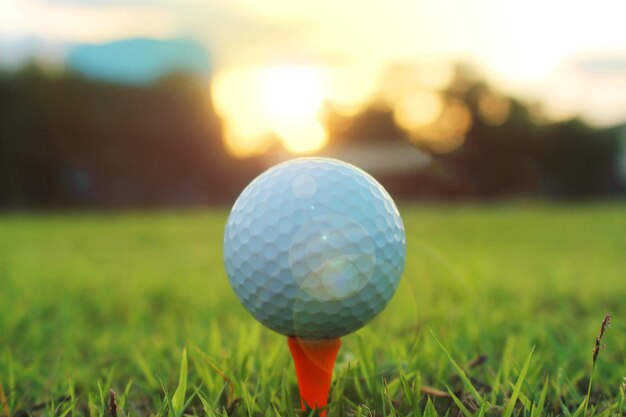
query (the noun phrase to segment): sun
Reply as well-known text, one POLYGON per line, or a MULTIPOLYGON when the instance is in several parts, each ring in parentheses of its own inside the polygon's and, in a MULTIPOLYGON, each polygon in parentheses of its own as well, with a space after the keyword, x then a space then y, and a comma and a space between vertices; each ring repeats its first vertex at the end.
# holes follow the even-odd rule
POLYGON ((318 116, 328 90, 327 78, 323 69, 306 66, 279 66, 241 69, 229 71, 217 75, 213 88, 213 98, 218 113, 224 118, 226 126, 225 138, 227 147, 235 156, 246 156, 263 152, 272 143, 267 139, 273 136, 277 137, 288 151, 295 153, 306 153, 315 151, 323 147, 327 141, 327 133, 318 116))

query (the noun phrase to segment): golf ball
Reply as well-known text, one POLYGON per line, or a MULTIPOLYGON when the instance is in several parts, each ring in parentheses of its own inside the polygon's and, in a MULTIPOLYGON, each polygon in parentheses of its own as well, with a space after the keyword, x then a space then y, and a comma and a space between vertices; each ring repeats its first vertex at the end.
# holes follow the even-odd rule
POLYGON ((227 222, 224 240, 224 259, 230 283, 241 303, 259 322, 281 334, 308 339, 320 339, 344 336, 362 327, 384 309, 397 289, 405 261, 405 233, 402 220, 395 204, 383 187, 367 173, 349 164, 337 160, 322 158, 300 158, 277 165, 263 173, 247 186, 235 202, 227 222))

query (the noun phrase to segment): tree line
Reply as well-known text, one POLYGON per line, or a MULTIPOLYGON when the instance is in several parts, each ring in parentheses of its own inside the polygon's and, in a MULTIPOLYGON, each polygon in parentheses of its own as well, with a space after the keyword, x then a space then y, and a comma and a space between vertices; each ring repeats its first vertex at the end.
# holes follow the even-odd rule
MULTIPOLYGON (((239 159, 230 156, 223 146, 222 124, 213 107, 205 84, 189 75, 173 74, 150 86, 120 85, 95 81, 68 72, 50 73, 31 65, 16 71, 0 73, 0 209, 161 207, 230 203, 245 185, 264 168, 262 157, 239 159)), ((623 153, 623 128, 594 129, 577 120, 555 123, 540 123, 532 119, 530 109, 513 99, 507 122, 494 126, 480 121, 476 93, 489 87, 474 80, 462 92, 450 89, 475 117, 462 146, 453 152, 438 154, 424 145, 422 151, 432 153, 432 162, 428 167, 405 174, 382 176, 381 181, 395 195, 406 198, 451 199, 476 198, 485 199, 509 197, 590 198, 624 196, 626 186, 620 168, 620 157, 623 153)), ((331 147, 371 140, 382 141, 407 140, 408 134, 397 126, 389 109, 374 105, 351 117, 349 128, 333 131, 332 117, 328 117, 331 147)))

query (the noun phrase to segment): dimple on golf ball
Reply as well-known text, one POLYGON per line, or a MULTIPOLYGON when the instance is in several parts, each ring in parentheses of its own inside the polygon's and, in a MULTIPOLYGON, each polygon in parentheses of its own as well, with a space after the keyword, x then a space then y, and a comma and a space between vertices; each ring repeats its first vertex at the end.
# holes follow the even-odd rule
POLYGON ((224 240, 224 259, 230 283, 241 303, 259 322, 281 334, 308 339, 319 339, 340 337, 358 330, 384 309, 397 289, 405 261, 405 233, 402 219, 392 199, 380 184, 364 171, 341 161, 323 158, 300 158, 277 165, 263 173, 247 186, 235 202, 227 222, 224 240))

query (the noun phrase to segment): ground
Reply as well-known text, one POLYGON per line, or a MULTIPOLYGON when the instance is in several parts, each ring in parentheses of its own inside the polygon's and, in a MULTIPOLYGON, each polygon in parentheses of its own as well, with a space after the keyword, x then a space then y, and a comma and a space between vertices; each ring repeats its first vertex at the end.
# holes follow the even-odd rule
MULTIPOLYGON (((558 205, 516 203, 499 205, 422 206, 400 205, 407 229, 407 264, 402 284, 388 308, 365 329, 344 338, 335 371, 329 416, 516 415, 524 416, 585 414, 594 415, 625 415, 624 388, 626 369, 626 207, 623 203, 558 205), (605 333, 594 372, 589 404, 584 404, 592 368, 592 349, 606 313, 613 314, 613 324, 605 333)), ((262 327, 241 307, 230 288, 222 265, 221 245, 227 209, 162 213, 6 215, 0 217, 0 415, 178 416, 182 414, 250 416, 292 415, 299 402, 294 373, 285 338, 262 327)))

